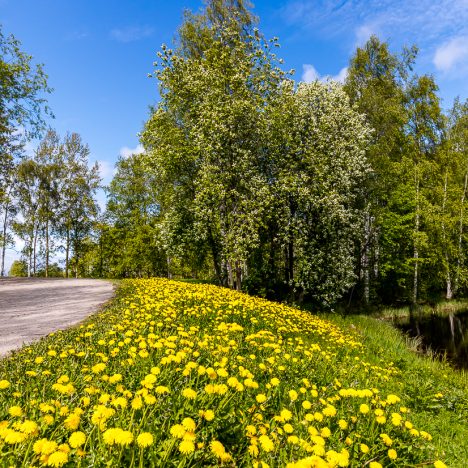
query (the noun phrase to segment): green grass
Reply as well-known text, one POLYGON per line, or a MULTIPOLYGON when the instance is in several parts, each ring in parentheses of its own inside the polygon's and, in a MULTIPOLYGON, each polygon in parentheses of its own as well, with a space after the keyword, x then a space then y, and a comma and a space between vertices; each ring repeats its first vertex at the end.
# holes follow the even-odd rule
POLYGON ((403 335, 388 323, 371 317, 359 315, 342 317, 337 315, 327 315, 326 318, 344 328, 354 330, 364 345, 365 358, 376 363, 383 358, 388 364, 392 362, 401 372, 394 381, 388 382, 389 388, 395 389, 397 384, 399 393, 408 401, 414 423, 427 429, 433 436, 433 442, 439 452, 445 455, 448 466, 464 468, 468 467, 468 372, 453 369, 449 364, 428 355, 417 353, 418 343, 414 340, 403 335), (443 398, 435 400, 432 396, 439 392, 443 394, 443 398))
POLYGON ((423 315, 447 315, 447 314, 460 312, 468 309, 468 299, 463 298, 461 299, 446 301, 442 301, 432 305, 426 304, 421 304, 412 309, 409 305, 397 308, 393 307, 387 307, 375 309, 370 311, 370 315, 377 318, 392 319, 400 319, 409 318, 412 312, 413 313, 420 316, 423 315))

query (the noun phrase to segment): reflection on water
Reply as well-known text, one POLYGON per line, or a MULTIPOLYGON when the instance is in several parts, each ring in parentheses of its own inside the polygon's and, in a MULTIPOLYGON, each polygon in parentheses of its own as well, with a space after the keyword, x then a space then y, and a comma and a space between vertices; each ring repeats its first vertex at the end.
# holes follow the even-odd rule
POLYGON ((396 326, 413 337, 420 336, 422 340, 423 345, 441 354, 446 354, 449 359, 457 367, 464 368, 468 368, 468 311, 463 311, 456 314, 442 315, 416 315, 402 323, 396 323, 396 326))

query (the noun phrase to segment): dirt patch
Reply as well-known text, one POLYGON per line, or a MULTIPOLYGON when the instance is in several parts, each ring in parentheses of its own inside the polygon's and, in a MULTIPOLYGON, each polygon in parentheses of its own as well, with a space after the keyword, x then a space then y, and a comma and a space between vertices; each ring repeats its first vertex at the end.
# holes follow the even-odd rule
POLYGON ((0 279, 0 356, 4 355, 10 351, 19 348, 24 344, 34 341, 54 331, 65 328, 78 323, 96 310, 113 296, 115 286, 110 282, 103 280, 81 279, 12 278, 11 278, 0 279))

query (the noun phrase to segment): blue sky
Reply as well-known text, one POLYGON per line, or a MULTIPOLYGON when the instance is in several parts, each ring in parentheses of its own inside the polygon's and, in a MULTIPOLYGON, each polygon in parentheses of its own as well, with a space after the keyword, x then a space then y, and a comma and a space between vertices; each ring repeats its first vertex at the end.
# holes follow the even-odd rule
MULTIPOLYGON (((92 161, 99 161, 104 182, 109 182, 117 156, 138 148, 138 134, 149 113, 149 106, 156 103, 158 98, 157 83, 147 77, 161 43, 171 44, 185 8, 197 10, 203 2, 194 0, 126 0, 0 0, 0 21, 5 33, 13 33, 23 44, 22 49, 33 55, 35 61, 43 63, 54 91, 48 100, 56 118, 49 123, 61 134, 70 131, 78 132, 90 146, 92 161)), ((357 46, 364 43, 372 33, 389 42, 392 50, 400 50, 403 45, 418 44, 420 51, 416 72, 433 74, 439 86, 444 108, 448 108, 457 94, 464 100, 468 95, 468 0, 256 0, 254 11, 260 18, 260 27, 267 37, 278 36, 282 47, 279 54, 285 61, 285 68, 296 70, 296 80, 328 77, 343 78, 350 57, 357 46)))

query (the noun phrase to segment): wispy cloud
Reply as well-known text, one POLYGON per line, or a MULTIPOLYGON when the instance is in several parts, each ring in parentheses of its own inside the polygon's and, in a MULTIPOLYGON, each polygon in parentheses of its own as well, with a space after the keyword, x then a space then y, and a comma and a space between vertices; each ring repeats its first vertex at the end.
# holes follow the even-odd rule
POLYGON ((345 81, 347 74, 348 68, 346 67, 342 68, 336 75, 321 75, 313 65, 309 64, 304 64, 303 67, 302 81, 307 83, 312 82, 318 80, 325 82, 329 80, 333 80, 342 83, 345 81))
POLYGON ((76 31, 72 31, 67 34, 66 39, 66 40, 73 41, 77 41, 81 40, 86 39, 90 36, 89 32, 82 30, 78 30, 76 31))
POLYGON ((416 43, 428 59, 434 58, 434 64, 444 66, 460 62, 465 55, 461 41, 468 37, 468 0, 303 0, 290 0, 280 12, 286 23, 326 38, 342 37, 347 44, 362 45, 372 34, 376 34, 384 40, 388 40, 399 45, 416 43))
POLYGON ((148 26, 128 26, 121 28, 117 28, 110 31, 110 37, 118 42, 127 43, 135 41, 149 37, 154 33, 154 29, 148 26))
POLYGON ((126 158, 130 157, 132 155, 136 154, 140 154, 144 152, 144 147, 140 144, 139 144, 134 148, 130 148, 125 146, 120 149, 119 154, 121 157, 126 158))
POLYGON ((340 34, 346 31, 361 32, 363 27, 380 28, 384 33, 393 36, 405 30, 420 38, 426 37, 435 38, 447 33, 451 34, 455 31, 466 30, 468 26, 468 0, 316 0, 290 0, 282 10, 283 17, 288 23, 298 25, 302 27, 313 27, 329 34, 340 34))
POLYGON ((458 37, 455 37, 438 47, 434 55, 433 62, 437 69, 443 72, 447 73, 461 66, 463 69, 468 63, 468 36, 462 36, 458 37))

